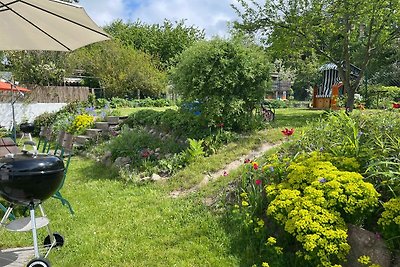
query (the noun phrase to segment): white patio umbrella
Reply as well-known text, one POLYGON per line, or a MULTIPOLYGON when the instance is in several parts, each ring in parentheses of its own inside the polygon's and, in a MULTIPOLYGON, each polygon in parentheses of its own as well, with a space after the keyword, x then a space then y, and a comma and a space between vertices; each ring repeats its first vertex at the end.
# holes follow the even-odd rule
POLYGON ((109 39, 109 36, 99 27, 94 23, 92 19, 88 16, 83 7, 65 2, 53 0, 0 0, 0 50, 38 50, 61 51, 71 51, 89 44, 109 39))

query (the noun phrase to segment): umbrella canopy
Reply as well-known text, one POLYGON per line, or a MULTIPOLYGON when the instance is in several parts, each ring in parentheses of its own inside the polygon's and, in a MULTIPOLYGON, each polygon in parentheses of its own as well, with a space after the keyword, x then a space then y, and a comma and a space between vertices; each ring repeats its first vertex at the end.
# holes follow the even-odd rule
POLYGON ((30 92, 32 91, 26 88, 21 87, 13 85, 9 83, 0 81, 0 91, 9 91, 14 90, 12 91, 26 92, 30 92))
POLYGON ((0 0, 0 50, 38 50, 61 51, 71 51, 89 44, 109 39, 109 36, 99 27, 94 23, 92 19, 88 16, 83 7, 60 1, 52 0, 0 0))

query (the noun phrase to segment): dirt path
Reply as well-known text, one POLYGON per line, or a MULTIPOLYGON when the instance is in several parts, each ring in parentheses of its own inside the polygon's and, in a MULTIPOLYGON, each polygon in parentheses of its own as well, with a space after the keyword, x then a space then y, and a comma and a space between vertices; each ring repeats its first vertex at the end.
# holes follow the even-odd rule
POLYGON ((265 143, 259 147, 259 149, 251 151, 249 154, 245 155, 234 161, 226 165, 224 168, 212 173, 205 175, 203 179, 200 183, 189 189, 183 190, 177 190, 170 192, 170 196, 174 198, 185 196, 189 194, 197 191, 201 188, 209 183, 209 182, 217 179, 225 174, 229 174, 229 172, 236 169, 243 164, 246 159, 253 160, 263 155, 267 151, 280 145, 281 142, 273 144, 269 143, 265 143))

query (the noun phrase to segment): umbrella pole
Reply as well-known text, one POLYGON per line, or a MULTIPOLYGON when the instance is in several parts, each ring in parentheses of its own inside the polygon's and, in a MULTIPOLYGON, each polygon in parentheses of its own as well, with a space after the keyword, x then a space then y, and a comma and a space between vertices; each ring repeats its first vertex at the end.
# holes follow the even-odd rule
POLYGON ((15 144, 16 144, 16 128, 15 123, 16 125, 15 113, 14 102, 12 102, 12 120, 13 118, 12 126, 13 124, 12 128, 13 126, 12 131, 13 132, 12 135, 13 135, 12 138, 15 144))
POLYGON ((11 89, 11 97, 12 115, 12 138, 15 144, 16 144, 16 127, 15 110, 14 105, 16 101, 16 99, 14 100, 13 84, 10 83, 11 89))

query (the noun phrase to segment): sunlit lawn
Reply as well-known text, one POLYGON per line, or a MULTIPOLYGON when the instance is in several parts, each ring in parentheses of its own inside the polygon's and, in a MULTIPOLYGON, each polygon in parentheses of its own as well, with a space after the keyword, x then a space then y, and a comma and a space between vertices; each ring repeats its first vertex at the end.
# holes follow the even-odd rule
MULTIPOLYGON (((60 202, 54 199, 47 200, 44 204, 51 222, 52 229, 65 236, 65 245, 60 249, 51 252, 50 257, 53 266, 67 267, 72 266, 243 266, 243 262, 248 262, 252 259, 245 260, 238 249, 241 245, 227 228, 222 216, 204 205, 202 201, 205 193, 175 199, 170 197, 170 192, 179 188, 189 188, 199 182, 206 173, 217 170, 266 141, 275 142, 282 138, 280 133, 281 127, 300 127, 306 120, 317 117, 321 111, 292 110, 277 110, 277 119, 268 130, 244 137, 242 141, 225 147, 218 153, 207 159, 203 159, 180 172, 168 182, 137 186, 125 183, 118 179, 118 173, 99 165, 91 160, 78 157, 73 157, 62 193, 72 204, 76 212, 74 216, 70 215, 67 208, 63 207, 60 202)), ((0 228, 0 248, 32 245, 31 233, 12 233, 0 228)), ((224 177, 217 183, 210 183, 210 189, 205 188, 205 192, 214 193, 228 184, 232 178, 224 177)), ((41 233, 39 240, 43 240, 45 234, 41 233)))

